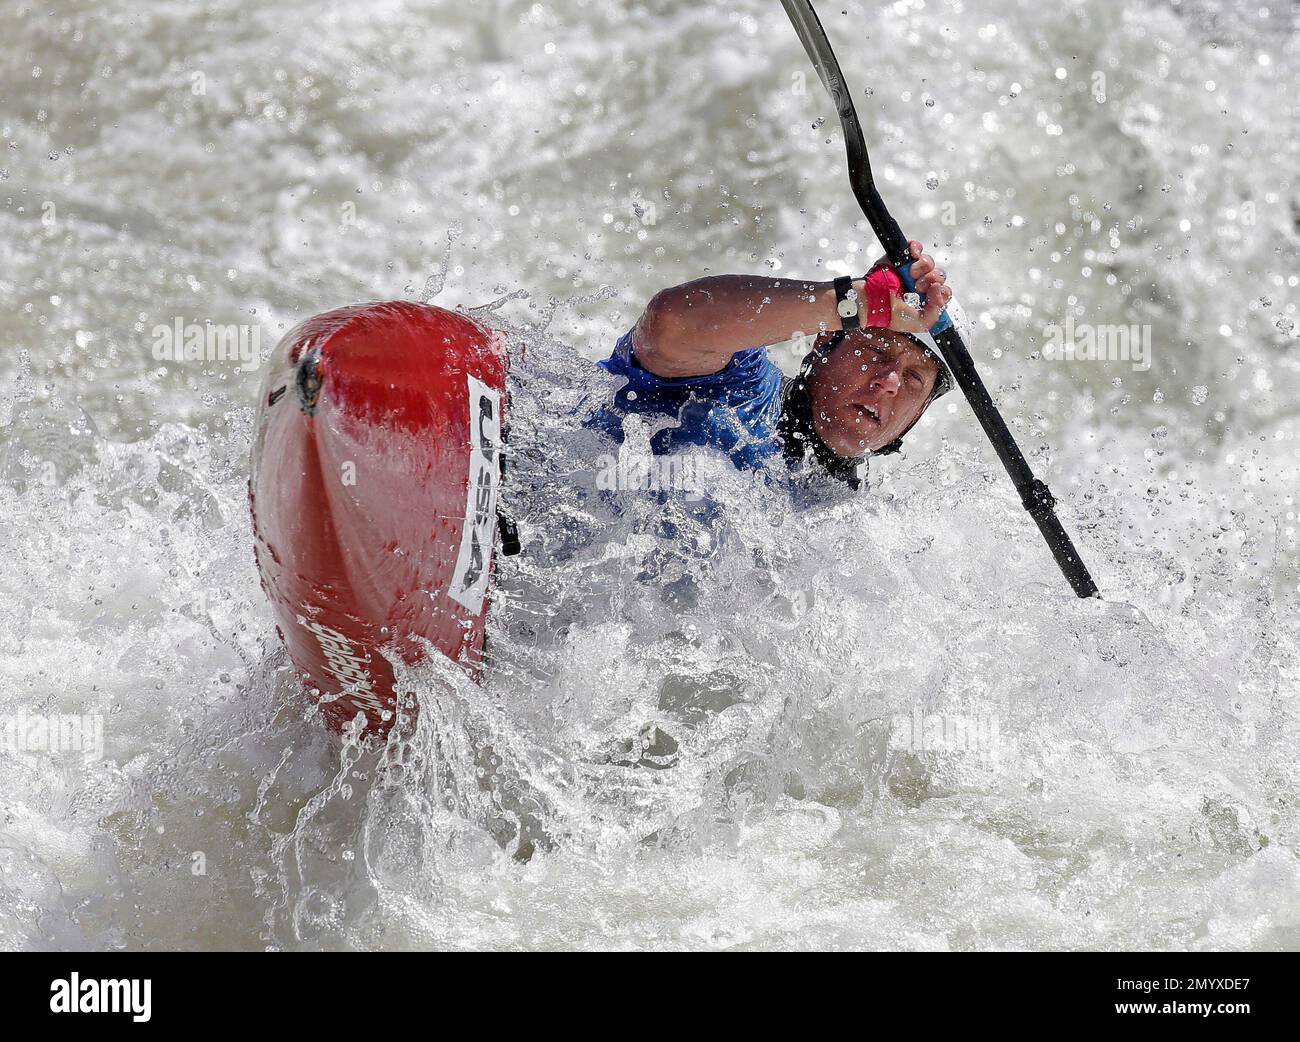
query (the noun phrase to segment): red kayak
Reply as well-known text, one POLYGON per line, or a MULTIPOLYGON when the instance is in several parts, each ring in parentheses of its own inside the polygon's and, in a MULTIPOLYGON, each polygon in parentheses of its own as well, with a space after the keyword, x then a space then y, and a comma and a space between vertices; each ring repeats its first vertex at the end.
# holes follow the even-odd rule
POLYGON ((340 731, 361 712, 367 728, 385 734, 392 722, 396 705, 393 671, 381 647, 413 664, 423 654, 422 638, 476 677, 481 667, 487 598, 494 554, 508 357, 502 335, 461 314, 415 303, 391 302, 341 308, 309 319, 292 330, 276 348, 260 401, 250 487, 257 564, 288 653, 333 729, 340 731))

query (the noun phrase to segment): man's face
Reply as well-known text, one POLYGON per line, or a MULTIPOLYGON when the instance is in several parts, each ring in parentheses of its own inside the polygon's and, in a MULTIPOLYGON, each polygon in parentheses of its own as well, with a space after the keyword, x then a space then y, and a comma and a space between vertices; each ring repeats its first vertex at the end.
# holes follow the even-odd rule
POLYGON ((814 427, 819 437, 837 454, 853 458, 884 447, 900 437, 919 416, 927 404, 938 375, 938 363, 924 349, 901 333, 873 328, 850 331, 828 356, 813 365, 808 388, 814 427))

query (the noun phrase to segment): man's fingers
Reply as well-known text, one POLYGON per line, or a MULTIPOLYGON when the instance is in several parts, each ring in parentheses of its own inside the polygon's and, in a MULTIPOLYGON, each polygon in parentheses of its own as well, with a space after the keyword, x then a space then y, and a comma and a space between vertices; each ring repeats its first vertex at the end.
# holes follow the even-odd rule
POLYGON ((909 332, 918 332, 927 330, 939 320, 945 306, 952 296, 952 291, 946 286, 946 273, 938 269, 933 257, 924 253, 924 247, 918 240, 908 240, 909 254, 914 259, 909 268, 916 291, 925 297, 924 305, 919 308, 911 306, 899 298, 891 328, 909 332))
POLYGON ((952 296, 951 290, 941 285, 928 294, 921 308, 913 307, 900 298, 890 327, 905 332, 919 332, 926 331, 938 321, 946 305, 952 296))
POLYGON ((939 319, 944 307, 944 301, 941 295, 929 296, 920 312, 920 323, 927 330, 936 323, 939 319))
POLYGON ((921 279, 916 280, 917 291, 927 294, 935 292, 942 289, 945 284, 945 277, 943 273, 936 270, 929 273, 921 279))

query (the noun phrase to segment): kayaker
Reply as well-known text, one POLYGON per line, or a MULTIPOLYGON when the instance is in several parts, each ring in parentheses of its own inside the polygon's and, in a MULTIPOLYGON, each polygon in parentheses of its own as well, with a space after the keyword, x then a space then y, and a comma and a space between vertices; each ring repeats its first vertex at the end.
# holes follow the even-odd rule
POLYGON ((714 275, 660 291, 600 367, 627 380, 613 400, 613 413, 656 413, 674 416, 679 424, 656 432, 650 447, 661 454, 707 445, 728 453, 739 467, 759 467, 781 456, 790 461, 809 461, 856 488, 862 483, 867 457, 893 452, 933 400, 952 388, 952 377, 929 330, 953 297, 945 276, 919 242, 911 241, 911 275, 926 301, 919 309, 906 302, 900 277, 883 259, 862 278, 817 282, 749 275, 714 275), (767 347, 802 334, 815 338, 798 377, 788 380, 767 356, 767 347))

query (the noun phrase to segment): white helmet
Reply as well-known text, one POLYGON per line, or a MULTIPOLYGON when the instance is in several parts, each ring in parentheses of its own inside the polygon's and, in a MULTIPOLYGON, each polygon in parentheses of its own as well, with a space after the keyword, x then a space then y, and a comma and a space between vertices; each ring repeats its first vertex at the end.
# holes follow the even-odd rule
MULTIPOLYGON (((928 331, 920 333, 905 333, 934 356, 939 363, 939 371, 930 400, 937 398, 951 390, 954 385, 950 364, 933 335, 928 331)), ((954 297, 946 305, 945 312, 951 323, 957 330, 968 349, 973 347, 974 326, 967 314, 954 297)))

